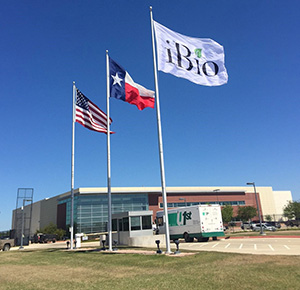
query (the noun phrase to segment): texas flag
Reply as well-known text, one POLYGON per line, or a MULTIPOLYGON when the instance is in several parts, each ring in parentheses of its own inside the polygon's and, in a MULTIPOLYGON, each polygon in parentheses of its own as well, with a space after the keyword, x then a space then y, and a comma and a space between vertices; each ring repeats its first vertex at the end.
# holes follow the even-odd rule
POLYGON ((140 85, 135 83, 129 74, 118 64, 109 57, 110 77, 110 96, 124 101, 137 106, 139 110, 143 110, 144 108, 149 107, 154 108, 155 100, 154 95, 154 91, 149 90, 140 85))

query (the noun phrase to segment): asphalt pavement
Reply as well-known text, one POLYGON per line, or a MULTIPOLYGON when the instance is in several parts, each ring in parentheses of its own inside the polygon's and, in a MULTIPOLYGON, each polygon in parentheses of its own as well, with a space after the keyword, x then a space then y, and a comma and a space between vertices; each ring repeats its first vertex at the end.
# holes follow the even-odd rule
POLYGON ((300 237, 295 238, 295 237, 263 237, 259 238, 236 238, 222 239, 215 241, 211 241, 204 243, 180 243, 180 249, 183 249, 191 251, 209 251, 226 252, 246 254, 265 255, 300 255, 300 237))
MULTIPOLYGON (((216 241, 185 243, 184 241, 180 241, 179 250, 196 251, 203 251, 226 252, 246 254, 265 255, 300 255, 300 236, 271 237, 262 237, 264 236, 252 238, 238 237, 226 239, 219 239, 216 241)), ((39 250, 52 248, 57 249, 67 249, 67 245, 66 242, 55 242, 57 243, 37 244, 31 244, 27 246, 24 246, 24 251, 29 250, 39 250)), ((83 243, 82 243, 80 249, 97 247, 101 248, 100 241, 83 243)), ((14 247, 10 249, 14 251, 19 250, 19 247, 14 247)), ((174 242, 171 245, 172 250, 176 249, 174 242)))

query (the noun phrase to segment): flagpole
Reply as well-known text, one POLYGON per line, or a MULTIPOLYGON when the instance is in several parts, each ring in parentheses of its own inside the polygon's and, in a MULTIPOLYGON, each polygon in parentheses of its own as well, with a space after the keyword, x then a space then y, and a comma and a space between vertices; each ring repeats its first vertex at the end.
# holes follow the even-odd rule
POLYGON ((106 50, 106 66, 107 86, 107 180, 108 200, 108 231, 109 247, 109 251, 112 251, 112 209, 111 211, 112 206, 111 197, 111 171, 110 150, 110 125, 109 102, 110 92, 109 71, 109 61, 108 50, 106 50))
POLYGON ((162 136, 161 121, 160 112, 159 93, 157 73, 156 55, 155 51, 154 34, 154 27, 153 22, 152 7, 150 6, 151 29, 152 33, 152 43, 153 53, 154 75, 155 80, 156 102, 157 124, 158 129, 159 151, 160 162, 161 180, 162 189, 163 203, 165 222, 166 234, 165 232, 166 240, 166 253, 169 254, 171 253, 170 242, 169 228, 168 215, 167 200, 165 180, 164 162, 163 151, 162 136))
POLYGON ((75 108, 76 90, 75 83, 73 80, 73 103, 72 122, 72 144, 71 163, 71 216, 70 235, 70 248, 73 249, 74 226, 74 161, 75 141, 75 108))

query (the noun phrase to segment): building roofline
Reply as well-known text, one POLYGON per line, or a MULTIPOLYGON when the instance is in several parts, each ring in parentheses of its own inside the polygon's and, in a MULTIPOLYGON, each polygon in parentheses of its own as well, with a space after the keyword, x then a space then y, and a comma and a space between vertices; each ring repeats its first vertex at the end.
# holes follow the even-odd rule
MULTIPOLYGON (((166 188, 167 193, 173 194, 180 193, 209 193, 218 195, 224 193, 246 193, 253 192, 253 187, 249 186, 171 186, 166 188)), ((161 194, 162 190, 160 186, 155 187, 112 187, 110 191, 114 194, 119 194, 142 193, 152 193, 161 194)), ((73 190, 75 195, 103 194, 107 194, 107 187, 80 187, 73 190)), ((267 191, 273 191, 272 186, 256 186, 257 193, 261 193, 267 191)), ((56 198, 60 199, 71 195, 71 190, 62 194, 57 195, 56 198)))
MULTIPOLYGON (((246 187, 226 187, 222 186, 218 187, 187 187, 181 186, 183 187, 166 187, 167 193, 173 193, 192 192, 190 193, 197 192, 209 192, 217 194, 217 192, 224 192, 222 193, 231 192, 236 192, 236 193, 240 192, 244 193, 250 189, 246 187), (215 190, 218 189, 218 191, 215 190)), ((161 193, 162 190, 161 187, 112 187, 111 190, 112 193, 149 193, 161 193)), ((102 193, 107 193, 107 187, 95 187, 91 188, 85 187, 83 188, 78 188, 75 193, 83 194, 102 193)))

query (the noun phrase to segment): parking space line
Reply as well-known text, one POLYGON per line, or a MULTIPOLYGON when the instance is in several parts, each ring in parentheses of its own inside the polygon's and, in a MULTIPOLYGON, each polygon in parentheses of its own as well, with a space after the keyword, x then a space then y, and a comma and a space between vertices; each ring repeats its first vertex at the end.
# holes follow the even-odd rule
POLYGON ((225 247, 226 250, 230 245, 230 243, 228 243, 225 247))
POLYGON ((258 245, 254 244, 254 249, 257 250, 257 246, 258 245))
POLYGON ((216 247, 219 243, 216 243, 216 244, 212 246, 212 248, 216 247))
POLYGON ((286 245, 284 245, 285 248, 289 250, 291 249, 286 245))
POLYGON ((275 251, 273 247, 269 244, 270 245, 268 245, 271 250, 274 251, 275 251))
POLYGON ((208 245, 208 243, 203 243, 199 246, 202 247, 206 245, 208 245))
POLYGON ((242 249, 243 245, 244 244, 240 244, 239 250, 240 249, 242 249))

